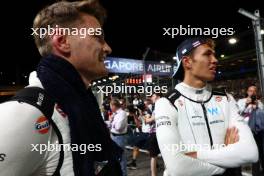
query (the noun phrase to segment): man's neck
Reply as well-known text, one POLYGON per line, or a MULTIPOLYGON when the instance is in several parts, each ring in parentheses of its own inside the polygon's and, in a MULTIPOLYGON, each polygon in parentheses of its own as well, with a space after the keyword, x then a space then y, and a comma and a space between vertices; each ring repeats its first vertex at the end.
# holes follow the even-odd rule
POLYGON ((183 81, 184 83, 192 87, 197 88, 202 88, 206 86, 206 82, 203 81, 198 79, 194 79, 186 77, 185 77, 183 81))
MULTIPOLYGON (((88 89, 91 83, 91 79, 88 79, 84 76, 77 70, 78 71, 80 75, 82 80, 83 80, 84 83, 86 88, 88 89)), ((54 51, 54 55, 56 55, 62 58, 63 58, 72 64, 75 68, 76 70, 76 68, 73 61, 71 60, 73 59, 67 58, 70 56, 67 57, 63 55, 58 52, 54 51)))
POLYGON ((84 83, 86 88, 90 88, 89 87, 91 83, 91 80, 89 80, 85 77, 82 75, 81 76, 81 77, 84 83))

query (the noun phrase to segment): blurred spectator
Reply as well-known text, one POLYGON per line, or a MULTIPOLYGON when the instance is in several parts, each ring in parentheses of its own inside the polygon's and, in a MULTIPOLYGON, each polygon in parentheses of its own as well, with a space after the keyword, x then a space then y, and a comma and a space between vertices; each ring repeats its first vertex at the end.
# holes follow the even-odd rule
POLYGON ((128 127, 127 121, 127 117, 126 113, 121 107, 121 105, 118 99, 112 99, 110 102, 110 107, 113 113, 110 117, 109 119, 110 121, 110 125, 111 137, 115 143, 116 142, 123 150, 122 158, 120 162, 120 163, 122 170, 123 176, 125 176, 127 175, 126 162, 125 147, 126 143, 127 125, 128 127))
POLYGON ((157 140, 156 133, 155 115, 155 102, 162 97, 162 94, 160 93, 153 93, 151 97, 152 102, 153 104, 152 109, 153 109, 151 117, 146 117, 144 122, 150 124, 150 136, 148 142, 148 148, 150 155, 151 159, 150 163, 151 167, 151 176, 156 176, 157 174, 157 157, 160 153, 160 151, 157 140))
POLYGON ((260 176, 264 174, 263 168, 264 169, 263 159, 264 155, 263 156, 264 150, 264 114, 263 105, 257 96, 257 87, 254 85, 252 85, 248 87, 247 91, 246 98, 245 98, 238 100, 239 113, 248 121, 250 127, 253 133, 253 135, 257 144, 259 152, 259 160, 258 162, 253 164, 252 167, 252 175, 255 176, 260 176), (261 172, 261 168, 262 166, 262 170, 261 172))
POLYGON ((145 118, 150 118, 152 113, 150 108, 152 103, 150 99, 146 99, 143 106, 139 106, 138 110, 139 108, 140 115, 135 117, 135 122, 137 125, 138 130, 139 128, 139 132, 137 132, 133 135, 132 140, 133 140, 132 145, 133 145, 132 160, 127 166, 131 169, 137 169, 137 167, 136 160, 139 154, 139 149, 142 148, 146 148, 146 144, 149 137, 150 128, 149 124, 146 124, 145 122, 145 118), (141 125, 140 123, 141 121, 141 125))

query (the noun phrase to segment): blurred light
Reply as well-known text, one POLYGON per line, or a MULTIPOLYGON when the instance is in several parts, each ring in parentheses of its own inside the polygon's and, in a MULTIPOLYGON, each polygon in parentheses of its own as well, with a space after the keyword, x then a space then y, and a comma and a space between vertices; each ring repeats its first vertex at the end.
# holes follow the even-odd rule
POLYGON ((94 81, 92 85, 96 85, 96 81, 95 83, 94 81))
POLYGON ((103 79, 104 82, 106 82, 106 79, 103 79))
POLYGON ((261 35, 264 35, 264 29, 261 30, 261 35))
POLYGON ((99 83, 101 83, 100 79, 98 82, 99 83))
MULTIPOLYGON (((115 76, 112 76, 111 80, 115 80, 120 77, 117 75, 113 75, 115 76)), ((110 79, 110 78, 109 77, 109 79, 110 79)))
POLYGON ((175 56, 174 55, 173 60, 176 60, 178 58, 175 56))
POLYGON ((226 56, 223 54, 221 54, 220 57, 223 58, 226 56))
POLYGON ((233 38, 230 38, 229 40, 229 44, 233 44, 232 45, 237 43, 237 39, 233 38))
POLYGON ((15 85, 15 82, 12 82, 13 85, 15 85))
POLYGON ((162 60, 159 62, 163 64, 166 62, 162 60))
POLYGON ((218 74, 221 74, 221 71, 218 71, 218 74))

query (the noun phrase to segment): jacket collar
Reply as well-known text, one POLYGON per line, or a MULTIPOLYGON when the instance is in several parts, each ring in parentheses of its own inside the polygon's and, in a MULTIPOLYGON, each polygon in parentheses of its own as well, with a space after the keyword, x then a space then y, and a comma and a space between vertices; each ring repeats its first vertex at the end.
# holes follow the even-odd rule
POLYGON ((188 98, 194 101, 202 101, 202 102, 206 101, 211 97, 212 91, 211 85, 207 84, 206 85, 205 87, 201 88, 195 88, 188 85, 182 82, 178 84, 177 84, 175 88, 176 89, 183 95, 188 98))

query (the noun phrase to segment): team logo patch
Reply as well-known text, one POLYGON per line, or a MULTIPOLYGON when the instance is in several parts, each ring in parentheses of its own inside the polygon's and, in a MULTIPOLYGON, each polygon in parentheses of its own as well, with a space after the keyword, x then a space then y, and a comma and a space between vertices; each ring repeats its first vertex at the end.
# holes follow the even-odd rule
POLYGON ((37 132, 41 134, 45 134, 49 131, 50 125, 48 119, 44 116, 42 116, 38 118, 35 124, 35 128, 37 132))
POLYGON ((182 106, 183 106, 183 101, 182 100, 178 100, 179 105, 182 106))
POLYGON ((220 113, 217 107, 211 107, 213 108, 208 108, 207 111, 209 113, 213 116, 217 115, 221 114, 220 113))
POLYGON ((58 104, 55 106, 55 107, 58 112, 59 112, 62 117, 66 118, 67 116, 67 114, 63 112, 63 111, 58 104))
POLYGON ((216 96, 215 99, 217 102, 221 102, 222 101, 222 97, 220 96, 216 96))

